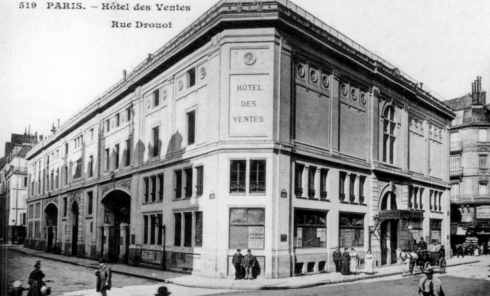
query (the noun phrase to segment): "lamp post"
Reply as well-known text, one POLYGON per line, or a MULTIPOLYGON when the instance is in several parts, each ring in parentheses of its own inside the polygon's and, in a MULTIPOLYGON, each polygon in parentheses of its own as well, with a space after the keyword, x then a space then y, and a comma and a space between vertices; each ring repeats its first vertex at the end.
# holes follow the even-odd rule
POLYGON ((371 242, 372 234, 374 234, 378 226, 380 221, 380 217, 377 215, 376 214, 373 218, 374 222, 374 226, 368 226, 369 228, 369 250, 371 250, 371 242))

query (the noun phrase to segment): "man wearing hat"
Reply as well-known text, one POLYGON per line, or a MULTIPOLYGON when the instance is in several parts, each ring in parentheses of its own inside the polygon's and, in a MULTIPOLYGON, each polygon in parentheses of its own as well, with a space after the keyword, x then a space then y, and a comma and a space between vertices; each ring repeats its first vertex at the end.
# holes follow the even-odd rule
POLYGON ((337 247, 335 251, 333 253, 333 260, 335 265, 336 271, 336 272, 340 272, 341 270, 341 260, 342 254, 340 250, 340 247, 337 247))
POLYGON ((251 254, 251 250, 249 248, 247 251, 247 255, 244 256, 242 261, 242 265, 245 269, 246 272, 245 279, 248 279, 252 280, 253 279, 253 275, 252 274, 253 268, 256 264, 256 257, 251 254))
POLYGON ((433 276, 434 271, 433 267, 430 267, 422 271, 425 275, 426 276, 422 277, 419 283, 419 290, 418 294, 424 296, 444 296, 444 293, 442 289, 442 284, 440 280, 436 277, 433 276))
POLYGON ((22 287, 22 285, 21 281, 17 280, 13 282, 13 288, 10 290, 9 295, 10 296, 22 296, 24 291, 28 290, 28 288, 26 288, 22 287))
POLYGON ((242 264, 243 256, 241 253, 241 249, 237 249, 237 250, 233 257, 232 262, 235 268, 235 280, 241 279, 242 277, 242 264))

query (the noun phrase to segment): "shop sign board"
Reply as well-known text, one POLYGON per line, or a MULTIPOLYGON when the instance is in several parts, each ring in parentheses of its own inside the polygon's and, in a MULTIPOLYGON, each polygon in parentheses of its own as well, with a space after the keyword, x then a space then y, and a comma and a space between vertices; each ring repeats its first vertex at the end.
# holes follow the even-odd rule
POLYGON ((490 219, 490 206, 479 206, 478 208, 477 206, 476 217, 478 219, 490 219))
POLYGON ((249 240, 248 245, 250 249, 264 249, 265 231, 264 227, 249 227, 249 240))

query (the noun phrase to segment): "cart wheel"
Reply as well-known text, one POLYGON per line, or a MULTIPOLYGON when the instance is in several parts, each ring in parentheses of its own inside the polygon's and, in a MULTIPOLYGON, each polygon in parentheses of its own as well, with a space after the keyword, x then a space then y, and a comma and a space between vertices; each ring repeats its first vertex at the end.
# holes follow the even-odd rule
POLYGON ((445 259, 441 259, 440 262, 440 273, 445 273, 446 269, 446 261, 445 259))
POLYGON ((411 261, 409 265, 409 270, 411 275, 413 275, 414 270, 416 263, 413 261, 411 261))

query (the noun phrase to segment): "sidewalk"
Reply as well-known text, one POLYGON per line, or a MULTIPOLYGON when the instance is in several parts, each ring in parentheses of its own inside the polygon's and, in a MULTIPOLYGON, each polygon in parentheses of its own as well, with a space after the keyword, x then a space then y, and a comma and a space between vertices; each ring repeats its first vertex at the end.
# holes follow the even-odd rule
MULTIPOLYGON (((402 269, 401 265, 397 265, 375 268, 375 275, 369 275, 362 273, 355 275, 344 276, 339 273, 325 273, 277 279, 257 279, 252 281, 248 280, 219 279, 193 275, 186 275, 178 273, 130 266, 121 264, 111 264, 112 271, 116 273, 169 283, 185 287, 215 289, 244 290, 264 290, 305 288, 323 285, 345 283, 402 274, 402 269)), ((21 247, 9 247, 9 249, 33 256, 64 262, 91 268, 98 268, 98 263, 93 260, 61 255, 53 254, 21 247)), ((480 257, 468 256, 464 258, 455 258, 447 259, 447 267, 479 262, 480 257)))

